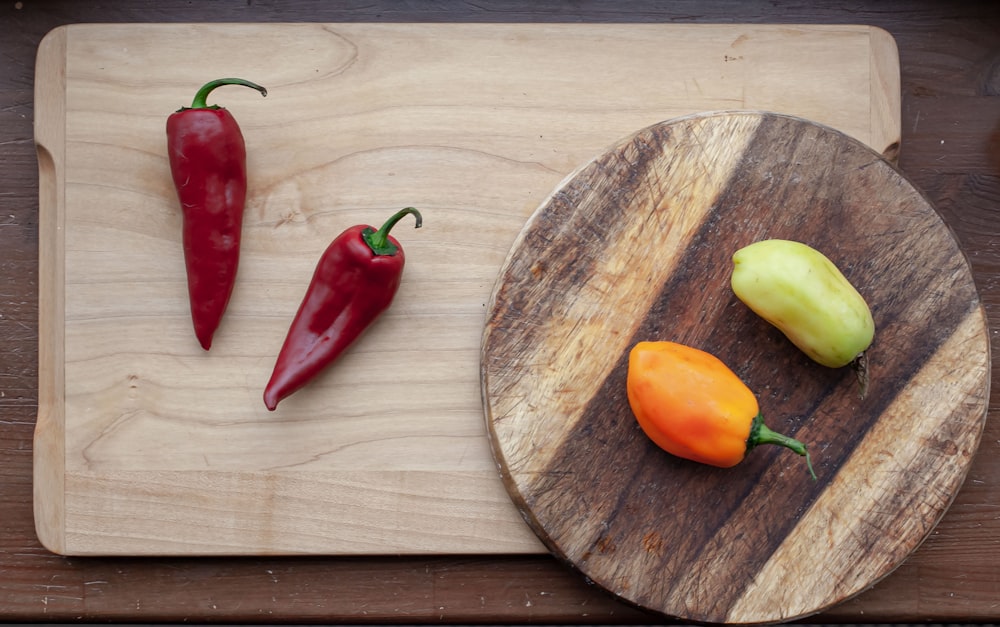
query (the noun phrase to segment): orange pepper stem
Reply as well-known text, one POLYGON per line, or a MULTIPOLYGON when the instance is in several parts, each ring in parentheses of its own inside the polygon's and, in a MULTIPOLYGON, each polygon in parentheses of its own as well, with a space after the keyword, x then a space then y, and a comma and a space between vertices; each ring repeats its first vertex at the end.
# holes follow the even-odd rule
POLYGON ((758 413, 753 420, 746 446, 747 453, 759 444, 776 444, 785 447, 806 458, 808 469, 813 479, 817 479, 811 463, 811 459, 805 445, 800 441, 772 430, 765 425, 762 414, 758 413))

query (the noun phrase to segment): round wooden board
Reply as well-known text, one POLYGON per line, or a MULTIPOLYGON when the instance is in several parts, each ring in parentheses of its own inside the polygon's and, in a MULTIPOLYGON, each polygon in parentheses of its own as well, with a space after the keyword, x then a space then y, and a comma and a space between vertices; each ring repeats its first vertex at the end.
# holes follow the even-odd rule
POLYGON ((961 486, 982 433, 989 394, 989 344, 985 315, 965 258, 952 234, 926 199, 878 154, 837 131, 799 119, 770 113, 734 112, 691 116, 644 128, 576 172, 530 218, 502 268, 489 307, 482 347, 482 390, 491 446, 507 488, 529 524, 550 549, 597 584, 627 601, 674 618, 703 622, 764 623, 790 620, 816 613, 863 590, 893 570, 932 530, 961 486), (819 479, 812 481, 801 458, 780 447, 758 447, 735 469, 719 469, 675 458, 654 446, 641 432, 627 405, 625 383, 628 350, 639 340, 673 340, 707 350, 724 360, 757 394, 768 425, 808 443, 819 479), (817 247, 834 261, 870 303, 878 330, 870 354, 871 389, 862 401, 850 369, 827 369, 812 362, 734 297, 729 286, 732 252, 765 237, 795 239, 817 247))

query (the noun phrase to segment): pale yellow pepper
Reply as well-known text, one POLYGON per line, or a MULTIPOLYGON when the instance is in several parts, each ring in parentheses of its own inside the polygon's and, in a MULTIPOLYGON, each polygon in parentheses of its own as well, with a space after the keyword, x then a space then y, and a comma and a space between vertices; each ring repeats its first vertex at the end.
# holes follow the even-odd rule
POLYGON ((732 288, 737 297, 759 315, 779 329, 794 344, 817 363, 834 368, 853 365, 861 378, 863 395, 867 385, 864 354, 874 340, 875 326, 869 306, 858 291, 826 256, 808 245, 790 240, 772 239, 757 242, 738 250, 733 256, 732 288))

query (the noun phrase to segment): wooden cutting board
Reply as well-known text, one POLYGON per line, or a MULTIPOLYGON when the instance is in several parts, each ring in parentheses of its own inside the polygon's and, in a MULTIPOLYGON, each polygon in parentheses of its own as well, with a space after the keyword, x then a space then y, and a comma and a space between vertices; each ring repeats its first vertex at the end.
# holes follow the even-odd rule
POLYGON ((58 28, 43 41, 38 54, 35 112, 40 169, 40 400, 35 453, 36 520, 46 547, 65 554, 271 554, 536 553, 547 550, 520 517, 499 479, 487 439, 480 392, 479 355, 487 301, 502 263, 526 220, 563 178, 623 137, 656 122, 696 111, 745 108, 784 111, 832 125, 882 152, 895 153, 899 137, 899 78, 895 44, 884 31, 860 26, 485 24, 95 24, 58 28), (180 217, 166 162, 164 121, 207 80, 235 74, 267 86, 267 98, 246 88, 220 88, 211 100, 228 107, 242 125, 249 152, 250 184, 238 285, 210 354, 199 349, 191 332, 180 243, 180 217), (355 223, 377 223, 407 204, 423 210, 424 227, 398 229, 409 259, 402 287, 391 310, 335 368, 269 414, 260 398, 278 349, 320 253, 337 233, 355 223))
POLYGON ((693 116, 654 125, 624 140, 571 176, 532 216, 501 270, 485 327, 482 367, 484 398, 493 449, 514 502, 549 548, 602 587, 630 602, 688 622, 767 623, 808 616, 863 590, 895 568, 932 530, 961 486, 981 437, 989 396, 989 341, 985 315, 967 261, 950 231, 924 197, 874 151, 828 127, 777 114, 740 113, 693 116), (642 340, 671 340, 706 350, 723 360, 757 393, 768 426, 805 442, 811 451, 818 480, 812 481, 802 458, 781 447, 758 447, 733 469, 720 469, 675 458, 655 446, 642 432, 629 409, 625 383, 629 349, 642 340), (852 370, 819 367, 735 297, 730 287, 733 251, 767 237, 799 240, 825 252, 867 299, 878 330, 869 354, 870 390, 862 400, 852 370))

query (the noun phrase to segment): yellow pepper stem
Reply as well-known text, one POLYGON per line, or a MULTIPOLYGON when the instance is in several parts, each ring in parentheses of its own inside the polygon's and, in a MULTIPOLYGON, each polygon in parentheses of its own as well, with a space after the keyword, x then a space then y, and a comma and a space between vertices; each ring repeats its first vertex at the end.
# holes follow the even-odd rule
POLYGON ((817 479, 811 463, 811 459, 805 445, 800 441, 772 430, 765 425, 762 414, 758 413, 752 423, 750 433, 746 445, 747 453, 759 444, 776 444, 785 447, 806 458, 808 469, 813 479, 817 479))
POLYGON ((849 365, 855 373, 859 384, 859 393, 862 400, 866 397, 869 385, 868 359, 865 351, 861 351, 849 365))

